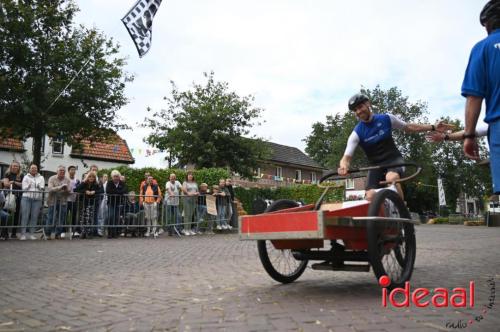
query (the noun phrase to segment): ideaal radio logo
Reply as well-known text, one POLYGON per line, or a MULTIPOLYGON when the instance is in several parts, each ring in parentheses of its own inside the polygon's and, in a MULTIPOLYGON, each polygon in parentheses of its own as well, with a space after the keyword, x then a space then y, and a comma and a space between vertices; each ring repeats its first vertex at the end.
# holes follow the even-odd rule
MULTIPOLYGON (((382 307, 388 307, 388 303, 392 306, 398 308, 414 306, 419 308, 423 308, 431 306, 437 308, 446 308, 450 307, 459 308, 468 308, 472 310, 478 310, 475 306, 475 281, 470 281, 468 287, 457 287, 450 290, 440 287, 432 289, 424 288, 423 287, 412 290, 409 282, 405 282, 404 288, 397 287, 388 292, 387 288, 390 284, 390 278, 386 276, 379 277, 379 284, 382 288, 382 307)), ((457 321, 446 321, 445 327, 451 329, 463 329, 471 326, 471 325, 482 321, 495 304, 495 297, 496 291, 494 278, 491 277, 485 281, 489 292, 488 302, 482 306, 482 310, 480 314, 471 313, 469 319, 461 319, 457 321)))

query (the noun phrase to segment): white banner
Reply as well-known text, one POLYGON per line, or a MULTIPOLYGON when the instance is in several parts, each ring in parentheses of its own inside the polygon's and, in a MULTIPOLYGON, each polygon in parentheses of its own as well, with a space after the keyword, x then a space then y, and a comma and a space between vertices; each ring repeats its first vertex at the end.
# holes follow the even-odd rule
POLYGON ((216 199, 216 197, 212 195, 206 195, 207 211, 208 214, 212 215, 217 216, 216 199))
POLYGON ((441 178, 438 178, 438 186, 439 204, 441 206, 446 206, 445 194, 441 178))

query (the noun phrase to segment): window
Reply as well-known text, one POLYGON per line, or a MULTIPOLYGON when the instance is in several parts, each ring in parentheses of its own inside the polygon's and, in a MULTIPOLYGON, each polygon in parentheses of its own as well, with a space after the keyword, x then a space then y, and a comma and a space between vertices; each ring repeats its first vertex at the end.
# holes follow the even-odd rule
POLYGON ((349 179, 349 178, 345 180, 345 189, 354 189, 354 179, 349 179))
POLYGON ((278 167, 280 166, 276 167, 276 174, 274 174, 278 177, 282 177, 282 167, 278 167))
POLYGON ((3 179, 9 167, 9 165, 7 164, 0 164, 0 180, 3 179))
POLYGON ((312 183, 316 183, 317 179, 316 177, 316 173, 315 172, 311 172, 311 181, 312 183))
POLYGON ((60 155, 64 154, 64 140, 61 138, 54 138, 52 141, 52 153, 55 154, 60 154, 60 155))
POLYGON ((300 181, 302 180, 301 171, 302 170, 296 170, 295 173, 295 180, 300 181))
POLYGON ((254 177, 260 178, 261 176, 261 170, 259 166, 258 168, 254 169, 254 177))

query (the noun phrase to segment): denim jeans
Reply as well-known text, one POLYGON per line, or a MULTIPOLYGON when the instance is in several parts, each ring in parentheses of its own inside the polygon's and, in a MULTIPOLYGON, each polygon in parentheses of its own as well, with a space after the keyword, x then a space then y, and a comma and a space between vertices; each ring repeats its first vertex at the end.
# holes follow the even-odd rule
POLYGON ((118 205, 114 205, 110 204, 111 205, 108 205, 108 238, 112 237, 116 237, 121 233, 120 220, 122 206, 118 205))
POLYGON ((29 227, 29 233, 33 234, 34 230, 35 225, 36 226, 42 204, 42 200, 25 197, 22 197, 21 202, 21 234, 25 235, 27 226, 29 227))
POLYGON ((65 227, 61 227, 66 225, 67 209, 67 204, 63 204, 62 202, 55 202, 55 204, 50 206, 49 207, 45 228, 45 233, 48 237, 53 232, 55 227, 55 235, 59 235, 65 231, 65 227))
POLYGON ((225 205, 221 205, 217 207, 217 217, 216 221, 218 226, 227 225, 228 225, 227 220, 227 208, 225 205))
POLYGON ((207 231, 212 231, 213 225, 213 217, 207 214, 207 206, 205 205, 198 205, 197 210, 197 220, 196 229, 197 233, 200 229, 200 227, 202 222, 207 222, 207 231))
MULTIPOLYGON (((8 219, 9 215, 9 213, 8 213, 2 209, 0 209, 0 226, 5 227, 7 226, 8 219)), ((0 237, 8 237, 8 229, 6 228, 2 228, 0 231, 0 237)))
POLYGON ((171 232, 174 230, 170 227, 174 226, 179 232, 182 228, 181 223, 181 219, 182 219, 180 214, 178 205, 167 205, 166 213, 168 214, 166 216, 167 220, 167 224, 169 227, 169 232, 171 232))
POLYGON ((71 221, 72 231, 80 233, 81 231, 79 226, 78 215, 78 202, 74 201, 68 201, 67 213, 71 216, 71 221))

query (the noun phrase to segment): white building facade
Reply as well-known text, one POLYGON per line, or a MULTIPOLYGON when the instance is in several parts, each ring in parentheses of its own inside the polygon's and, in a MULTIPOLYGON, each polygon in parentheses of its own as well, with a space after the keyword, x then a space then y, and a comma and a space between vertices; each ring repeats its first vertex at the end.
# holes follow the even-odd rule
MULTIPOLYGON (((134 160, 125 141, 117 136, 109 143, 96 142, 92 143, 84 141, 82 151, 76 151, 62 140, 55 139, 45 136, 42 144, 41 173, 46 179, 55 174, 58 166, 61 165, 66 167, 75 166, 77 170, 76 173, 77 178, 81 178, 89 169, 91 165, 95 165, 100 169, 114 168, 120 166, 133 164, 134 160)), ((24 174, 33 156, 33 140, 30 138, 23 142, 15 139, 5 139, 0 137, 0 178, 2 178, 13 160, 17 161, 21 164, 24 174)))

